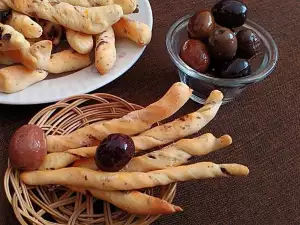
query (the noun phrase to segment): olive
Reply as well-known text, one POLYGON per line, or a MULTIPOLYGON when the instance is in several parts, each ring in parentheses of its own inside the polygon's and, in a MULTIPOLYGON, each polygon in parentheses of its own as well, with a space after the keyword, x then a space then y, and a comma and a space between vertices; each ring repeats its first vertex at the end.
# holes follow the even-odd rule
POLYGON ((235 60, 225 62, 219 67, 217 73, 220 77, 225 78, 238 78, 250 75, 251 71, 251 66, 248 60, 239 58, 233 59, 235 60))
POLYGON ((188 39, 182 46, 179 54, 182 60, 189 66, 195 70, 201 73, 206 72, 209 66, 210 60, 209 54, 205 44, 199 40, 188 39))
POLYGON ((120 170, 131 160, 134 155, 135 151, 135 146, 133 140, 129 136, 122 134, 117 133, 110 135, 101 142, 97 148, 95 156, 95 160, 97 167, 101 170, 111 172, 115 172, 120 170))
POLYGON ((220 27, 222 28, 215 29, 210 37, 208 41, 208 48, 210 53, 213 58, 220 60, 227 60, 231 59, 236 55, 237 49, 237 41, 236 37, 233 32, 229 29, 220 27))
POLYGON ((47 148, 46 139, 43 130, 39 127, 35 125, 24 125, 15 132, 10 141, 8 150, 10 162, 13 168, 29 171, 38 169, 42 163, 47 153, 47 148))
POLYGON ((236 0, 222 0, 213 6, 212 11, 212 13, 215 19, 215 22, 220 25, 228 28, 232 28, 242 26, 245 22, 247 18, 247 11, 248 11, 247 7, 243 2, 236 0))
POLYGON ((239 31, 236 36, 238 41, 238 50, 241 52, 245 53, 251 57, 252 56, 259 52, 261 44, 261 41, 259 35, 254 31, 250 29, 244 29, 240 31, 239 31))
POLYGON ((190 38, 204 40, 208 38, 209 38, 215 27, 215 24, 213 16, 210 11, 200 11, 192 16, 189 20, 188 27, 187 26, 188 33, 190 38))
POLYGON ((1 23, 5 23, 8 19, 11 14, 11 10, 7 10, 3 11, 0 11, 0 21, 1 23))

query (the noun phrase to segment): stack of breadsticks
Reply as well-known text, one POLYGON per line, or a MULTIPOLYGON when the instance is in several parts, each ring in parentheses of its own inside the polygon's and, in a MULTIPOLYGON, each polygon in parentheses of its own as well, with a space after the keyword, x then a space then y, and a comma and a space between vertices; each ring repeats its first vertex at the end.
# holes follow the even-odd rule
POLYGON ((199 131, 215 117, 222 103, 223 95, 220 91, 214 90, 207 99, 204 106, 198 110, 173 121, 153 127, 156 123, 169 117, 181 108, 191 96, 192 90, 182 83, 175 83, 161 99, 143 109, 131 112, 123 117, 99 122, 86 126, 66 135, 50 135, 46 137, 48 153, 39 169, 35 171, 21 173, 21 180, 28 185, 63 185, 75 191, 85 193, 89 192, 95 197, 106 201, 129 213, 146 215, 169 214, 183 210, 181 208, 163 200, 139 191, 139 189, 165 185, 176 182, 189 180, 248 175, 249 171, 247 167, 239 164, 217 164, 210 162, 204 162, 188 165, 189 159, 194 156, 201 156, 228 146, 233 142, 229 135, 224 135, 218 138, 209 133, 190 139, 185 138, 199 131), (95 145, 112 133, 121 133, 131 136, 136 150, 139 154, 135 157, 119 172, 107 172, 99 171, 94 160, 96 149, 95 145), (160 146, 160 150, 149 152, 152 148, 160 146), (146 155, 141 154, 144 150, 148 150, 146 155))
POLYGON ((0 70, 0 92, 9 93, 17 92, 24 89, 29 86, 46 78, 48 73, 55 74, 74 71, 87 67, 91 64, 90 53, 94 48, 95 65, 100 74, 105 74, 114 66, 116 59, 116 54, 115 37, 127 38, 142 46, 146 45, 150 42, 151 36, 151 28, 147 25, 141 22, 131 20, 124 15, 132 13, 136 10, 137 5, 136 0, 24 0, 20 1, 14 0, 0 0, 0 64, 7 66, 0 70), (52 53, 52 45, 56 46, 60 44, 65 36, 69 47, 59 52, 52 53))

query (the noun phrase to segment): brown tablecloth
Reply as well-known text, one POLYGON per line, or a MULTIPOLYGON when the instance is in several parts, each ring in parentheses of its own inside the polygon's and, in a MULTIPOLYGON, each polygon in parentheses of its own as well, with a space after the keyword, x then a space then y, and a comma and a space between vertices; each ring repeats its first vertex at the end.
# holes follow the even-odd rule
MULTIPOLYGON (((250 18, 265 27, 273 36, 279 47, 280 59, 275 72, 266 80, 249 88, 235 101, 222 107, 216 119, 201 132, 211 131, 218 136, 228 132, 233 138, 234 142, 231 147, 200 159, 209 160, 220 163, 228 163, 235 162, 248 165, 250 169, 250 175, 246 178, 219 179, 202 181, 192 181, 179 185, 175 203, 184 208, 184 212, 169 216, 162 217, 154 224, 235 224, 239 225, 244 224, 300 224, 300 160, 299 143, 300 119, 300 99, 298 91, 300 91, 300 37, 300 0, 246 0, 250 10, 250 18)), ((112 83, 96 91, 115 94, 135 103, 146 105, 158 99, 170 86, 174 82, 178 81, 178 75, 167 54, 165 44, 165 36, 170 25, 176 20, 186 14, 202 8, 210 7, 217 1, 209 0, 151 0, 154 18, 153 40, 135 66, 123 76, 112 83)), ((3 177, 7 163, 7 149, 8 141, 14 130, 21 125, 25 124, 33 115, 45 106, 12 106, 0 105, 0 170, 3 177)), ((18 225, 4 192, 2 183, 1 188, 0 225, 18 225)), ((198 109, 199 105, 190 100, 176 116, 198 109)))

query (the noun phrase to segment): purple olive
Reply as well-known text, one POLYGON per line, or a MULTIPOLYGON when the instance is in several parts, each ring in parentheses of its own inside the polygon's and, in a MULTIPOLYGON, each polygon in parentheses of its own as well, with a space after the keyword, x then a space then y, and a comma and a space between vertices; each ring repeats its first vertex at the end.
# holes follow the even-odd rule
POLYGON ((244 29, 240 31, 239 31, 236 36, 238 41, 238 50, 250 56, 250 57, 254 55, 259 52, 261 44, 261 41, 259 35, 254 31, 250 29, 244 29))
POLYGON ((117 133, 110 135, 101 142, 96 151, 95 160, 97 167, 101 170, 109 172, 115 172, 120 170, 131 160, 134 155, 135 151, 135 146, 133 140, 129 136, 122 134, 117 133))

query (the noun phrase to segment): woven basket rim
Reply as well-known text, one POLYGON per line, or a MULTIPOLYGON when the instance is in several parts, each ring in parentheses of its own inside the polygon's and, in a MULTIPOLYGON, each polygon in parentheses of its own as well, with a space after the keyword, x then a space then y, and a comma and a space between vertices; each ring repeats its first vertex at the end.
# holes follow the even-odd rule
MULTIPOLYGON (((107 224, 146 225, 155 221, 161 215, 153 216, 144 216, 130 215, 120 210, 115 212, 111 212, 111 205, 103 200, 103 213, 94 213, 95 198, 91 196, 73 192, 66 189, 65 193, 61 196, 57 193, 64 190, 58 189, 49 194, 46 187, 28 187, 20 181, 19 175, 19 171, 13 170, 8 161, 8 167, 5 173, 4 180, 4 189, 8 200, 12 206, 15 215, 20 224, 25 225, 33 224, 36 225, 61 225, 65 224, 72 225, 76 225, 87 224, 91 225, 98 224, 107 224), (55 219, 50 221, 43 217, 50 214, 55 219)), ((115 95, 104 93, 93 93, 73 96, 59 101, 42 109, 32 117, 28 124, 35 124, 41 127, 45 131, 46 135, 53 133, 58 134, 64 134, 69 133, 81 127, 100 120, 103 120, 105 116, 108 118, 116 118, 126 114, 131 111, 144 108, 142 106, 131 103, 115 95), (101 117, 100 114, 105 115, 101 117)), ((159 189, 159 195, 162 199, 172 203, 175 196, 177 183, 173 183, 159 189)), ((146 189, 147 194, 153 195, 153 189, 146 189)))

